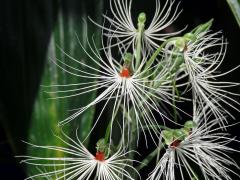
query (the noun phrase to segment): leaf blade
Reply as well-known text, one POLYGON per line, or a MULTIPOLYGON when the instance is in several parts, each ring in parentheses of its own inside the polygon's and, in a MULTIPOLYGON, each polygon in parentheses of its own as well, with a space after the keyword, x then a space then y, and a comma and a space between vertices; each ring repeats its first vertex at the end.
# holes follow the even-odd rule
POLYGON ((240 27, 240 0, 227 0, 227 4, 228 3, 230 7, 232 12, 234 15, 239 27, 240 27))

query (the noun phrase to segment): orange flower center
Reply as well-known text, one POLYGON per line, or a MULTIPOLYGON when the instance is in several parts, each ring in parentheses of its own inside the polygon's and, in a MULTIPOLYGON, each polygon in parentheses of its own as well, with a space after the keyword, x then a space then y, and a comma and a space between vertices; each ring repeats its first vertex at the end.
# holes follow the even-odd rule
POLYGON ((130 72, 128 68, 124 67, 123 67, 120 73, 121 78, 122 77, 129 78, 130 76, 130 72))
POLYGON ((96 154, 95 159, 99 161, 104 161, 105 160, 105 156, 103 152, 96 152, 96 154))

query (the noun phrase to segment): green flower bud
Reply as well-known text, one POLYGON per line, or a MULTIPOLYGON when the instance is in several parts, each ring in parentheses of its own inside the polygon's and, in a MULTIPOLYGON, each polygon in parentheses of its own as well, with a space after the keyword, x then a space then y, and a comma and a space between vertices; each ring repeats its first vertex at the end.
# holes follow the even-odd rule
POLYGON ((175 46, 181 51, 183 51, 186 45, 185 39, 183 38, 178 38, 175 42, 175 46))
POLYGON ((126 53, 124 59, 124 63, 128 65, 130 65, 132 61, 133 57, 134 56, 130 53, 126 53))
POLYGON ((166 144, 169 145, 172 143, 174 135, 173 136, 173 131, 171 130, 163 130, 162 132, 162 136, 166 144))
POLYGON ((138 15, 138 23, 144 24, 146 21, 146 13, 142 12, 138 15))
POLYGON ((96 150, 99 152, 106 152, 106 151, 108 147, 109 146, 105 143, 105 139, 103 138, 99 140, 98 141, 96 145, 96 150))
POLYGON ((184 128, 185 128, 189 130, 190 130, 198 125, 194 122, 192 121, 187 121, 186 123, 185 121, 184 128))
POLYGON ((188 41, 194 42, 194 40, 195 42, 197 38, 196 37, 193 33, 186 33, 183 37, 188 41))

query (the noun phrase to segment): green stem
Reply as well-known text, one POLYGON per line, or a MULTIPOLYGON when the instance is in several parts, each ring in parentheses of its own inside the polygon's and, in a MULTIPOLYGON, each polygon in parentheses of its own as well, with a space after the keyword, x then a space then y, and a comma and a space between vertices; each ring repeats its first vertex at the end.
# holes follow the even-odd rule
POLYGON ((109 140, 111 129, 111 124, 112 124, 110 120, 108 125, 107 128, 105 135, 105 139, 104 137, 105 140, 106 145, 107 144, 109 140))
POLYGON ((105 140, 106 145, 107 144, 109 140, 109 138, 111 133, 112 121, 113 120, 114 120, 116 116, 119 109, 121 103, 122 97, 121 97, 117 105, 117 107, 114 114, 112 118, 113 119, 109 121, 109 123, 107 127, 107 128, 105 135, 105 139, 104 137, 105 140))
MULTIPOLYGON (((143 126, 141 130, 146 130, 150 129, 154 127, 158 128, 159 127, 165 130, 169 130, 171 129, 167 127, 162 125, 154 125, 156 126, 152 125, 150 126, 143 126)), ((132 130, 134 131, 132 132, 136 133, 137 129, 138 128, 132 130)))
POLYGON ((158 55, 162 50, 164 46, 170 42, 171 41, 179 39, 179 37, 173 37, 175 38, 171 38, 161 44, 162 45, 158 47, 158 48, 147 62, 144 70, 145 70, 151 67, 151 66, 158 55))
POLYGON ((142 42, 142 37, 143 29, 139 29, 138 36, 137 37, 137 41, 136 56, 136 65, 135 69, 137 69, 139 67, 141 59, 141 52, 142 44, 141 40, 142 42))
POLYGON ((198 176, 197 175, 194 170, 189 166, 191 165, 188 165, 188 167, 190 170, 193 176, 192 178, 191 176, 191 180, 199 180, 198 176))
POLYGON ((139 14, 138 17, 138 28, 137 30, 138 34, 136 40, 136 52, 135 56, 136 60, 135 69, 139 69, 138 68, 140 64, 141 58, 142 40, 142 37, 144 32, 146 19, 146 14, 143 12, 139 14))
POLYGON ((139 171, 143 168, 147 166, 154 158, 155 157, 156 157, 159 152, 160 151, 161 151, 165 144, 166 143, 163 143, 158 147, 144 159, 140 165, 135 168, 139 171))
POLYGON ((177 118, 178 116, 176 106, 175 94, 177 94, 178 98, 180 97, 178 90, 176 86, 176 82, 174 79, 173 84, 173 89, 174 87, 173 92, 173 109, 174 113, 173 111, 174 115, 174 121, 177 122, 177 118))

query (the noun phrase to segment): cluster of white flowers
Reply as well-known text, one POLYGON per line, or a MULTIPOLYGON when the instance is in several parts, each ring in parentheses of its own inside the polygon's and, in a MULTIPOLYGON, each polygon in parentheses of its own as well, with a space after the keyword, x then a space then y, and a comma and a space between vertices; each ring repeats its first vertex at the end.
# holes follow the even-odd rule
POLYGON ((60 90, 48 93, 64 94, 56 98, 66 98, 75 97, 98 90, 102 90, 100 94, 91 102, 85 106, 79 108, 68 118, 59 122, 60 127, 69 123, 88 109, 103 101, 103 105, 89 134, 86 138, 91 134, 109 104, 111 104, 111 116, 105 138, 98 141, 95 155, 89 152, 76 135, 76 141, 63 133, 65 139, 57 136, 66 146, 41 146, 27 143, 37 149, 45 149, 64 154, 64 157, 49 157, 19 156, 25 159, 20 162, 35 166, 40 169, 39 174, 33 175, 26 179, 42 178, 51 179, 82 179, 115 180, 140 178, 139 169, 133 165, 141 163, 133 159, 137 146, 131 146, 138 143, 139 137, 143 134, 147 146, 148 134, 157 147, 158 151, 165 151, 160 158, 156 156, 158 160, 155 169, 148 175, 148 180, 157 180, 164 179, 168 180, 183 179, 224 179, 231 180, 229 173, 235 173, 229 166, 239 167, 227 154, 227 152, 239 152, 227 146, 229 142, 238 140, 228 137, 227 133, 221 131, 227 128, 228 121, 227 116, 232 114, 224 107, 229 106, 237 110, 234 104, 240 104, 232 96, 239 95, 228 91, 226 88, 240 85, 237 83, 216 81, 217 78, 231 72, 220 73, 218 69, 223 61, 226 51, 226 42, 222 37, 218 37, 220 33, 212 33, 209 29, 212 24, 212 20, 197 27, 183 36, 178 35, 185 30, 167 33, 163 31, 173 23, 180 15, 179 6, 174 0, 167 0, 162 5, 161 0, 156 0, 156 8, 152 20, 148 20, 146 13, 141 12, 138 17, 138 24, 134 24, 132 18, 132 0, 110 0, 111 16, 103 15, 105 22, 109 22, 109 28, 105 23, 101 25, 90 19, 93 23, 102 28, 103 38, 107 38, 107 43, 103 40, 100 54, 95 43, 87 41, 90 51, 86 50, 79 40, 80 46, 86 54, 94 66, 76 59, 60 48, 61 52, 71 60, 80 64, 84 68, 78 69, 58 59, 53 60, 57 66, 66 72, 74 76, 87 79, 88 83, 57 85, 53 87, 69 87, 69 90, 60 90), (176 105, 177 101, 189 101, 189 99, 193 102, 193 112, 191 121, 186 121, 184 125, 179 124, 174 120, 169 110, 169 106, 182 113, 188 114, 176 105), (121 134, 119 145, 114 147, 112 132, 115 121, 121 116, 121 123, 119 123, 121 134), (184 92, 192 91, 192 98, 184 98, 184 93, 179 93, 178 88, 186 88, 184 92), (182 128, 172 129, 164 126, 167 120, 182 128), (119 49, 119 57, 114 57, 112 51, 119 49), (211 52, 218 48, 218 53, 211 52), (179 178, 175 177, 178 170, 179 178), (164 150, 158 146, 167 148, 164 150))

